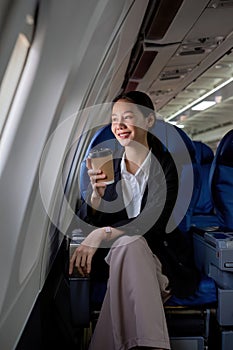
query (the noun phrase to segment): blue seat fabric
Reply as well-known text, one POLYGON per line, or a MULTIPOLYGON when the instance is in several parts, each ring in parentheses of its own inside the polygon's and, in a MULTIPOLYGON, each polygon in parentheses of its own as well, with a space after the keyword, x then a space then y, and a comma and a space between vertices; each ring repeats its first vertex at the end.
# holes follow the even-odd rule
POLYGON ((202 142, 198 141, 193 141, 196 151, 196 155, 197 163, 199 168, 200 186, 199 196, 194 209, 191 220, 191 225, 201 228, 214 227, 219 227, 219 221, 214 211, 214 205, 212 199, 209 181, 210 170, 214 157, 213 150, 209 146, 202 142))
POLYGON ((195 207, 194 214, 198 214, 201 213, 208 214, 212 213, 214 208, 213 203, 211 199, 211 195, 209 185, 209 174, 211 165, 214 158, 214 154, 211 148, 202 142, 194 141, 194 143, 196 150, 196 156, 199 167, 200 166, 201 188, 200 194, 197 202, 195 207))
POLYGON ((158 119, 152 132, 166 147, 173 157, 176 164, 180 170, 179 179, 179 191, 176 204, 173 212, 173 216, 178 227, 184 234, 189 231, 191 224, 191 220, 195 206, 199 196, 200 186, 200 182, 199 169, 197 164, 195 144, 183 130, 175 126, 158 119))
POLYGON ((210 179, 212 199, 215 205, 216 214, 219 220, 220 227, 224 231, 233 231, 233 169, 233 130, 230 130, 221 140, 217 149, 215 157, 211 167, 210 174, 210 179))
POLYGON ((215 283, 213 279, 205 275, 202 275, 198 289, 195 293, 194 295, 188 296, 190 297, 180 299, 175 296, 171 296, 171 297, 165 304, 165 305, 170 306, 195 306, 211 304, 215 304, 217 301, 217 292, 215 283))

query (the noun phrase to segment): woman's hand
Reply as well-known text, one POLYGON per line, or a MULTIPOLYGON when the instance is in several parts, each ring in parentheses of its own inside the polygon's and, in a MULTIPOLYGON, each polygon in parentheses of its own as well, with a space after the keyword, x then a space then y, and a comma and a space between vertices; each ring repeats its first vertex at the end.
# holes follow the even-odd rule
POLYGON ((104 195, 106 187, 106 184, 100 181, 100 180, 104 180, 106 177, 106 175, 100 170, 94 170, 91 165, 91 159, 87 158, 86 163, 86 165, 88 169, 88 173, 92 187, 93 190, 91 198, 91 202, 94 209, 97 209, 99 206, 101 199, 104 195), (100 182, 97 182, 98 179, 100 182))
POLYGON ((72 274, 74 266, 77 267, 78 271, 81 275, 81 276, 85 276, 89 274, 91 271, 91 265, 93 256, 103 240, 106 239, 106 235, 105 231, 101 228, 100 228, 93 230, 84 240, 80 246, 75 250, 70 260, 69 270, 69 274, 72 274))

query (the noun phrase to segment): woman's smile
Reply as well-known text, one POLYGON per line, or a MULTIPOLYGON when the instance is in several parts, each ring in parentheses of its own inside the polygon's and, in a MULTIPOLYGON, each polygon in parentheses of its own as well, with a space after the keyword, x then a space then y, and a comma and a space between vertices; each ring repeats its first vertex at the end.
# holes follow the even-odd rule
POLYGON ((130 136, 131 132, 127 131, 121 131, 123 132, 118 132, 117 134, 117 138, 118 137, 122 139, 126 139, 130 136))

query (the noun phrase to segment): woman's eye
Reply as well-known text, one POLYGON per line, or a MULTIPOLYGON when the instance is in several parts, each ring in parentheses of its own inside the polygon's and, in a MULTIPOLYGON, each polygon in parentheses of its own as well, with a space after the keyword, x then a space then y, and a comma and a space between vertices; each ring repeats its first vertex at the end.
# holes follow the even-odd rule
POLYGON ((126 115, 125 117, 124 115, 124 120, 129 120, 133 118, 133 115, 126 115))

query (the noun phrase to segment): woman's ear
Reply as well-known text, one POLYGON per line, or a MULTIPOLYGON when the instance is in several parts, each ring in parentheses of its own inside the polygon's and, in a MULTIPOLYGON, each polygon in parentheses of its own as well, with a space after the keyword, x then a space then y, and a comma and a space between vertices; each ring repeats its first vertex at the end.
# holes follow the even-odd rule
POLYGON ((152 113, 150 113, 147 118, 148 127, 150 128, 154 125, 155 121, 155 115, 152 113))

